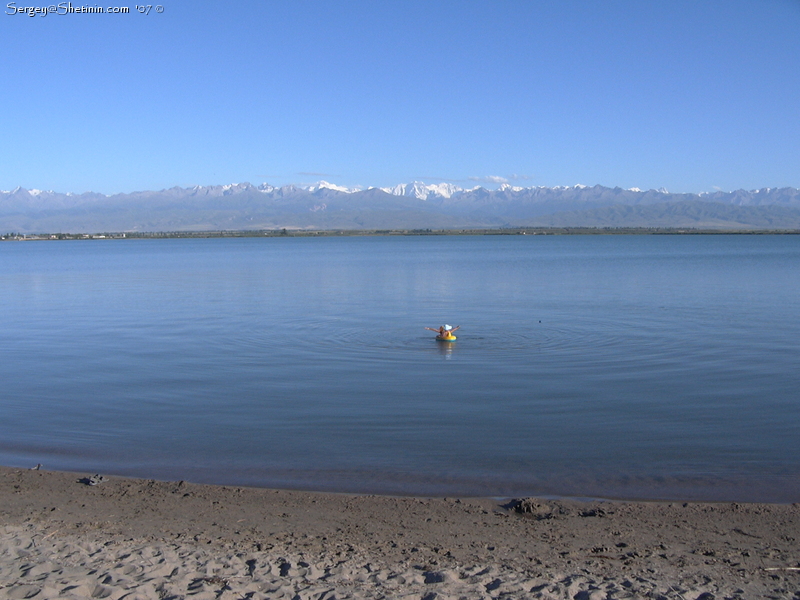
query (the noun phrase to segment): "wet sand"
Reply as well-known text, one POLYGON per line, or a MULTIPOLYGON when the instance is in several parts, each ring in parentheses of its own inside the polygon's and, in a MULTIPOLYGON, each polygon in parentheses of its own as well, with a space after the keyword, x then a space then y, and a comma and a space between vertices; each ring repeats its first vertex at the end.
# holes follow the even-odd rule
POLYGON ((107 477, 96 485, 87 485, 91 475, 0 467, 0 598, 255 598, 317 599, 374 598, 454 599, 459 598, 551 598, 585 600, 636 598, 713 599, 800 598, 800 505, 621 502, 384 497, 285 491, 107 477))

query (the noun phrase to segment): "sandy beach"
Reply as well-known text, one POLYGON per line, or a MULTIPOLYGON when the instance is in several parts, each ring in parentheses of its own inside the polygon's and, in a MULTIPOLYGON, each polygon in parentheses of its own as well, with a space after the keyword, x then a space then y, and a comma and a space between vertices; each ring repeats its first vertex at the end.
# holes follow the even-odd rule
POLYGON ((432 498, 362 496, 201 485, 110 477, 90 486, 91 473, 83 474, 0 468, 0 598, 272 598, 329 600, 347 598, 411 598, 423 600, 466 598, 550 598, 588 600, 635 598, 715 599, 800 598, 800 505, 610 502, 530 499, 432 498))

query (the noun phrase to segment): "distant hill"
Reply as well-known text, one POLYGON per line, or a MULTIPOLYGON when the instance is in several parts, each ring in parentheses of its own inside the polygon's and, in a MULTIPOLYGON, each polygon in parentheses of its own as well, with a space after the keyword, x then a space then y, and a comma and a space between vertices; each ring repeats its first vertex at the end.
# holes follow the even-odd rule
POLYGON ((199 231, 278 229, 459 229, 534 226, 573 227, 667 227, 737 229, 800 229, 800 190, 793 188, 769 188, 707 194, 675 194, 662 190, 642 190, 592 186, 518 188, 505 185, 494 191, 480 187, 465 189, 448 184, 426 184, 418 182, 387 188, 350 189, 323 182, 307 187, 240 184, 169 189, 108 196, 91 192, 77 195, 19 188, 0 192, 0 233, 60 233, 199 231))

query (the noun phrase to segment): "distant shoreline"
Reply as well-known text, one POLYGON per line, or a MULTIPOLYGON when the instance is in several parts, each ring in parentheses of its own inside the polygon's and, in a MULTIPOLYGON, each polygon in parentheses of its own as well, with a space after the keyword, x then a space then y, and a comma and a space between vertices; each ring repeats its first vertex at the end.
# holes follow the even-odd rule
POLYGON ((9 233, 0 236, 0 241, 94 240, 103 239, 194 239, 217 238, 244 238, 329 237, 420 236, 490 236, 531 235, 800 235, 800 229, 709 229, 642 227, 559 227, 555 228, 537 227, 520 227, 516 228, 444 229, 374 229, 310 230, 290 229, 210 231, 134 232, 56 233, 24 234, 9 233))

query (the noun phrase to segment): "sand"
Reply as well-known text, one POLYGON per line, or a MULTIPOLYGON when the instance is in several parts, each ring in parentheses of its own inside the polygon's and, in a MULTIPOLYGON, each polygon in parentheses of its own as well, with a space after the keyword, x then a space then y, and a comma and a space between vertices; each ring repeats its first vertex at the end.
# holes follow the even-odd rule
POLYGON ((198 599, 269 598, 333 600, 348 598, 410 598, 424 600, 466 598, 551 598, 585 600, 636 598, 713 599, 800 598, 800 505, 607 502, 386 497, 282 491, 107 477, 97 485, 87 485, 90 475, 0 468, 0 598, 194 598, 198 599))

